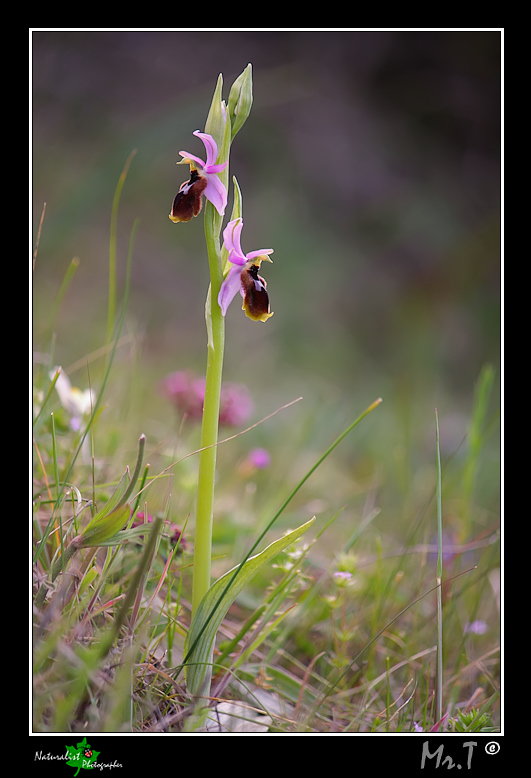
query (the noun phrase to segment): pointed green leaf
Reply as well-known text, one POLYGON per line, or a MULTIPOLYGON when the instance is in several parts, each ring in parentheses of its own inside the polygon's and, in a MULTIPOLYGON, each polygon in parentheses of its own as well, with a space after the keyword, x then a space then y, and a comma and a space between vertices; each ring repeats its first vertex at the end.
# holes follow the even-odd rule
POLYGON ((242 217, 242 197, 241 190, 239 186, 238 182, 235 176, 233 176, 234 192, 234 199, 233 208, 230 220, 234 220, 242 217))
POLYGON ((94 546, 101 544, 122 529, 130 515, 131 511, 128 500, 136 484, 140 473, 145 445, 145 437, 143 433, 139 439, 139 447, 136 465, 132 477, 129 479, 129 471, 126 470, 114 492, 103 508, 98 511, 87 525, 81 535, 81 547, 94 546))
POLYGON ((151 526, 150 524, 142 524, 135 527, 119 531, 109 537, 105 540, 100 541, 99 545, 103 547, 117 546, 125 542, 135 542, 149 534, 151 526))
POLYGON ((106 503, 96 513, 87 527, 94 523, 118 507, 123 504, 124 498, 129 488, 129 475, 127 470, 122 476, 115 489, 106 503))
POLYGON ((205 306, 205 317, 207 332, 207 344, 209 349, 214 349, 214 343, 212 327, 212 316, 211 297, 212 299, 211 290, 211 284, 209 284, 205 306))
POLYGON ((248 559, 234 576, 238 566, 229 571, 217 580, 209 589, 200 604, 193 619, 186 639, 184 652, 187 664, 186 673, 187 687, 191 694, 200 694, 207 674, 217 631, 229 608, 237 596, 263 565, 269 562, 281 551, 300 537, 310 527, 314 518, 272 543, 260 553, 248 559))
POLYGON ((128 520, 131 514, 131 510, 129 504, 125 503, 109 513, 103 515, 97 514, 89 523, 82 534, 81 547, 98 546, 102 545, 124 527, 128 520))
MULTIPOLYGON (((226 123, 226 116, 222 98, 223 76, 219 74, 211 104, 205 125, 205 132, 213 137, 218 147, 218 152, 220 152, 222 147, 226 123)), ((220 156, 219 161, 223 161, 220 156)))

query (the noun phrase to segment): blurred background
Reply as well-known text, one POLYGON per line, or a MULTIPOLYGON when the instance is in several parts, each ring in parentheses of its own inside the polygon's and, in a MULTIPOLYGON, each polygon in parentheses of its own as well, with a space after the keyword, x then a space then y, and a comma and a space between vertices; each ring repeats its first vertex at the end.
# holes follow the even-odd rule
MULTIPOLYGON (((189 369, 202 375, 206 363, 204 305, 208 282, 202 218, 175 226, 167 216, 187 169, 176 166, 181 148, 201 156, 204 149, 191 132, 203 128, 219 72, 223 74, 226 100, 231 84, 249 62, 253 65, 254 105, 232 148, 230 173, 238 178, 243 193, 243 251, 272 247, 274 264, 263 267, 275 316, 265 324, 250 322, 235 302, 228 311, 225 379, 245 383, 256 402, 254 421, 300 395, 305 398, 295 408, 278 415, 269 427, 272 435, 283 435, 284 463, 304 457, 310 439, 318 452, 377 397, 384 398, 343 452, 349 474, 384 472, 389 505, 408 492, 426 462, 434 463, 434 408, 438 409, 444 457, 461 452, 472 413, 475 384, 485 363, 496 369, 490 417, 499 405, 500 320, 501 32, 491 31, 33 31, 33 221, 35 237, 44 203, 46 208, 33 281, 34 345, 45 352, 53 312, 54 364, 77 367, 72 382, 87 385, 80 363, 104 343, 107 309, 109 232, 113 195, 127 157, 136 149, 122 194, 118 223, 119 275, 122 294, 129 235, 136 219, 127 333, 135 343, 135 368, 122 383, 129 400, 120 402, 121 434, 135 447, 140 431, 156 437, 168 428, 168 404, 157 388, 170 371, 189 369), (79 267, 56 316, 52 304, 72 258, 79 257, 79 267)), ((499 437, 492 427, 478 491, 478 503, 489 512, 496 509, 499 492, 499 437)), ((253 442, 268 443, 264 429, 253 442)))

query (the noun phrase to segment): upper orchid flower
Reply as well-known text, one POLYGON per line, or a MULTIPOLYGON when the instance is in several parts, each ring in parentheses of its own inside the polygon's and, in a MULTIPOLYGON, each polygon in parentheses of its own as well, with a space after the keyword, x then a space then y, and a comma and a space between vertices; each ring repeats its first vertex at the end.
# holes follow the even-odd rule
POLYGON ((217 144, 212 136, 197 130, 193 134, 200 138, 205 145, 206 153, 206 162, 184 150, 179 152, 183 159, 176 164, 189 164, 191 176, 189 181, 184 183, 174 199, 171 212, 169 218, 174 222, 186 222, 198 215, 201 209, 203 194, 214 206, 220 215, 223 217, 227 203, 227 189, 217 174, 226 168, 228 162, 216 164, 218 152, 217 144))
POLYGON ((274 314, 270 312, 269 303, 269 296, 266 289, 266 281, 258 275, 258 270, 262 261, 271 261, 268 255, 273 253, 273 249, 261 249, 244 254, 241 248, 240 238, 243 225, 243 221, 240 217, 228 223, 224 231, 224 245, 229 253, 228 259, 234 265, 229 271, 221 287, 218 297, 218 303, 224 316, 233 298, 239 290, 243 298, 242 308, 248 317, 255 321, 265 321, 274 314))

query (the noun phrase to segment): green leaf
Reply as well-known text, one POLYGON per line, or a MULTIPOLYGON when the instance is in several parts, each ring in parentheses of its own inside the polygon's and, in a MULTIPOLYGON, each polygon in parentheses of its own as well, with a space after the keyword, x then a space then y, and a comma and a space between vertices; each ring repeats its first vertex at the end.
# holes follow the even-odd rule
POLYGON ((124 527, 132 513, 129 504, 125 503, 109 513, 97 514, 89 523, 83 532, 81 538, 81 546, 84 547, 104 545, 108 540, 124 527))
POLYGON ((135 527, 119 531, 104 540, 101 540, 98 545, 102 547, 110 547, 119 545, 125 542, 135 542, 149 534, 151 527, 149 524, 142 524, 135 527))
POLYGON ((205 317, 207 332, 207 344, 209 349, 214 349, 214 344, 212 326, 212 313, 211 300, 212 296, 211 291, 211 284, 209 284, 207 296, 205 304, 205 317))
POLYGON ((201 694, 205 679, 208 674, 216 633, 229 608, 237 596, 263 565, 269 562, 281 551, 296 540, 309 529, 314 519, 313 519, 275 541, 260 553, 248 559, 242 566, 238 565, 218 579, 209 589, 200 604, 192 621, 185 643, 184 651, 186 664, 186 678, 188 690, 192 694, 201 694))
MULTIPOLYGON (((219 74, 211 104, 205 125, 205 132, 213 137, 218 147, 218 152, 222 151, 223 142, 226 124, 226 119, 224 115, 224 110, 222 98, 223 78, 222 74, 219 74)), ((219 158, 221 162, 225 159, 219 158)))
POLYGON ((241 190, 237 181, 236 176, 233 176, 234 192, 234 197, 233 208, 230 220, 234 220, 242 217, 242 199, 241 190))
POLYGON ((128 479, 128 470, 124 474, 113 494, 101 510, 96 513, 81 534, 80 547, 97 546, 105 542, 123 528, 131 513, 130 507, 127 502, 136 484, 140 473, 145 445, 145 436, 143 433, 139 439, 139 448, 136 465, 132 477, 128 479))

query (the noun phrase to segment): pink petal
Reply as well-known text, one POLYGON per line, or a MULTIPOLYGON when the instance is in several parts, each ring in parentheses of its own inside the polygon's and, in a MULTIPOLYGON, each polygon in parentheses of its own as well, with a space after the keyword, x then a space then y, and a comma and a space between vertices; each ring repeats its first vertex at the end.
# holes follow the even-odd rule
POLYGON ((220 215, 224 215, 227 202, 227 191, 224 184, 215 173, 209 173, 207 176, 207 185, 204 191, 205 196, 214 206, 220 215))
POLYGON ((179 153, 183 158, 194 161, 200 165, 200 166, 202 170, 205 166, 205 162, 198 157, 185 151, 180 151, 179 153))
POLYGON ((223 236, 224 242, 225 247, 229 252, 233 250, 233 242, 232 238, 235 226, 239 223, 239 219, 236 219, 229 222, 226 226, 223 232, 223 236))
POLYGON ((218 151, 217 145, 213 137, 206 133, 202 133, 198 130, 193 132, 193 134, 200 138, 205 146, 207 154, 206 166, 208 167, 215 164, 217 159, 218 151))
POLYGON ((274 253, 274 249, 262 249, 250 252, 246 255, 248 261, 249 260, 250 260, 257 257, 264 256, 274 253))
POLYGON ((218 303, 221 309, 222 315, 225 316, 228 308, 234 297, 241 288, 241 268, 236 265, 230 269, 230 270, 222 284, 218 297, 218 303))
POLYGON ((228 163, 229 162, 225 162, 220 164, 214 165, 206 165, 204 169, 206 173, 218 173, 222 171, 227 167, 228 163))
MULTIPOLYGON (((224 240, 224 244, 228 251, 237 255, 242 261, 237 264, 244 264, 246 258, 241 248, 240 238, 243 227, 243 220, 240 218, 230 221, 223 233, 224 240)), ((236 260, 232 259, 230 260, 234 262, 236 260)))

